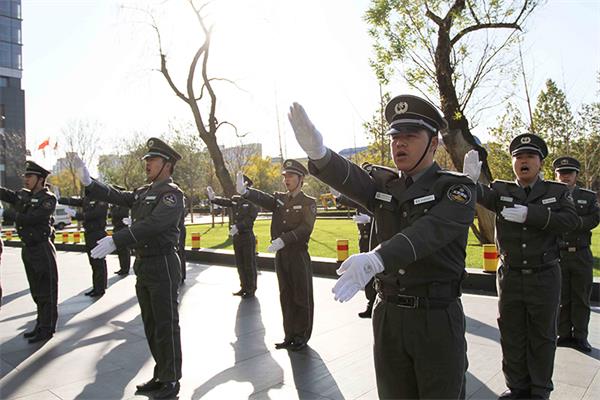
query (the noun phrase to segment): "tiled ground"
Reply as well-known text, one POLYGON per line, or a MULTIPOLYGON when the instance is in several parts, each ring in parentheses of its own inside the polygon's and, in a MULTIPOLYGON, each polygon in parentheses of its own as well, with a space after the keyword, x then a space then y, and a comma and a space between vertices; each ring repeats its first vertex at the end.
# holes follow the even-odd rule
MULTIPOLYGON (((180 312, 184 360, 181 399, 200 398, 213 399, 377 399, 371 351, 372 339, 370 323, 355 316, 365 304, 361 295, 344 305, 333 302, 330 290, 333 280, 315 277, 315 325, 309 348, 299 353, 275 350, 273 344, 283 338, 276 277, 272 272, 264 272, 259 275, 259 289, 256 300, 242 300, 230 294, 237 289, 237 274, 234 268, 194 264, 188 264, 188 281, 182 290, 180 312)), ((18 249, 6 247, 2 259, 1 274, 4 296, 0 316, 0 399, 94 399, 147 398, 134 395, 136 384, 151 377, 153 364, 149 356, 134 291, 135 277, 118 278, 111 274, 119 264, 115 256, 109 256, 110 286, 105 296, 95 301, 83 295, 92 278, 85 254, 59 252, 60 286, 59 327, 55 338, 43 345, 29 345, 20 334, 31 325, 35 315, 18 249)), ((504 388, 498 332, 496 325, 496 298, 465 294, 464 303, 467 315, 469 354, 468 397, 474 399, 494 399, 504 388)), ((600 399, 600 311, 596 308, 592 316, 590 341, 596 347, 589 356, 570 349, 558 348, 554 377, 556 389, 552 399, 600 399)))

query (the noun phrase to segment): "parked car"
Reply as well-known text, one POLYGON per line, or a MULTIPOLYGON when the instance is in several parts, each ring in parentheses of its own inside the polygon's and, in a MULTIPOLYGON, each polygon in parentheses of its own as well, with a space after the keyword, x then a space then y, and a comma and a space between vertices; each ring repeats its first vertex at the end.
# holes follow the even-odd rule
POLYGON ((61 230, 72 223, 71 218, 66 212, 65 209, 67 206, 59 204, 58 205, 57 203, 56 208, 54 215, 54 226, 57 230, 61 230))

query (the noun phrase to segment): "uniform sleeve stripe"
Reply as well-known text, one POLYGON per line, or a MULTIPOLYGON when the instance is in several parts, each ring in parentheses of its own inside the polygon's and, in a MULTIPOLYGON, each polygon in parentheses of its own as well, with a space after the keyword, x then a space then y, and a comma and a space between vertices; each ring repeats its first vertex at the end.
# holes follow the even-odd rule
POLYGON ((299 239, 295 232, 291 231, 291 232, 296 238, 296 240, 300 240, 299 239))
POLYGON ((138 243, 138 241, 131 230, 131 229, 132 228, 128 227, 129 232, 136 243, 137 241, 138 243))
POLYGON ((408 242, 409 243, 411 247, 413 252, 414 260, 415 261, 417 260, 417 256, 415 248, 412 242, 409 237, 404 234, 400 232, 399 235, 403 236, 408 242))
POLYGON ((342 185, 345 184, 349 177, 350 173, 350 164, 348 160, 345 160, 347 166, 346 175, 343 182, 342 181, 342 185))
POLYGON ((541 228, 542 230, 546 228, 549 224, 550 223, 551 211, 552 210, 548 209, 548 217, 545 225, 541 228))

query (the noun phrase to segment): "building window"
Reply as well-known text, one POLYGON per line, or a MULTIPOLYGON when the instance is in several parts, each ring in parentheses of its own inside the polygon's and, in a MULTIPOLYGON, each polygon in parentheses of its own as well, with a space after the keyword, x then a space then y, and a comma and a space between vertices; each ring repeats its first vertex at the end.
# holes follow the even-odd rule
POLYGON ((7 77, 0 76, 0 88, 3 87, 8 87, 8 84, 9 82, 7 77))

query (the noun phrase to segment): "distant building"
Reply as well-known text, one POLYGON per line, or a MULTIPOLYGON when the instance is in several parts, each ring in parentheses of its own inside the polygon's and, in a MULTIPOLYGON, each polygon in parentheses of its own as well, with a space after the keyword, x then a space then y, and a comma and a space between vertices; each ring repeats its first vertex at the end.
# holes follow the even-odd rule
POLYGON ((262 143, 250 143, 246 144, 227 148, 221 147, 221 151, 226 165, 227 165, 229 170, 235 171, 239 170, 243 166, 244 166, 249 159, 255 156, 262 158, 262 143))
POLYGON ((350 158, 352 156, 362 152, 368 150, 368 146, 364 146, 360 147, 356 147, 343 149, 342 150, 338 152, 338 154, 346 158, 350 158))
POLYGON ((21 188, 21 176, 24 165, 26 150, 25 113, 24 91, 21 89, 22 65, 21 0, 1 0, 0 5, 0 185, 12 188, 21 188))
POLYGON ((70 163, 69 161, 74 159, 77 155, 77 153, 73 152, 67 152, 63 158, 58 158, 55 164, 52 168, 52 174, 57 175, 64 171, 69 169, 70 167, 70 163))

